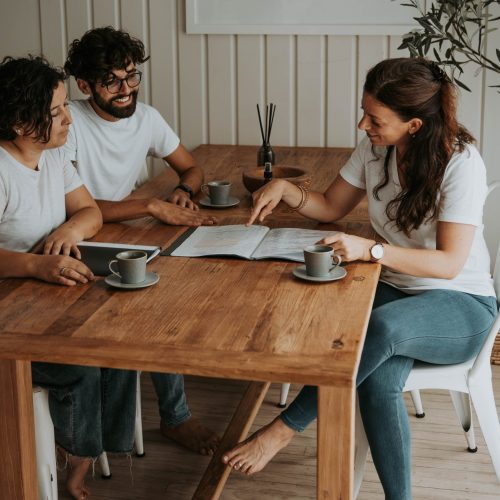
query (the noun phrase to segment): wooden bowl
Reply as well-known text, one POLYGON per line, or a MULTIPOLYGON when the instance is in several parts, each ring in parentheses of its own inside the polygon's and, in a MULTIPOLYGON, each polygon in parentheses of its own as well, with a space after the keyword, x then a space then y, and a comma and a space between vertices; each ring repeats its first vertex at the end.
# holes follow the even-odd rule
MULTIPOLYGON (((272 166, 273 179, 284 179, 296 184, 309 185, 311 179, 309 174, 302 168, 290 166, 272 166)), ((264 173, 264 167, 254 167, 243 172, 242 177, 244 186, 251 192, 255 191, 265 184, 264 173)))

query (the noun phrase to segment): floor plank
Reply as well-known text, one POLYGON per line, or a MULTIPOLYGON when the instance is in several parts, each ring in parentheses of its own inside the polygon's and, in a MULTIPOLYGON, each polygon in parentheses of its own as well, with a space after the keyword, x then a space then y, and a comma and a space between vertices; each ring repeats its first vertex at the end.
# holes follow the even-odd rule
MULTIPOLYGON (((497 480, 481 433, 476 423, 476 437, 479 450, 475 455, 465 451, 466 443, 457 420, 448 394, 443 391, 426 391, 421 394, 426 414, 424 419, 411 418, 414 469, 413 474, 414 500, 491 500, 500 498, 500 485, 497 480)), ((132 459, 132 468, 126 458, 110 457, 110 464, 113 476, 109 481, 102 480, 96 467, 95 477, 88 480, 95 500, 161 500, 186 500, 191 498, 208 462, 208 458, 191 453, 161 437, 158 427, 158 415, 154 390, 147 374, 142 375, 144 436, 146 457, 132 459)), ((221 496, 223 500, 303 500, 315 498, 316 424, 312 426, 291 442, 265 470, 251 478, 232 472, 221 496)), ((246 382, 190 377, 186 377, 186 390, 192 411, 214 429, 222 433, 241 397, 246 382)), ((358 500, 383 500, 384 496, 375 470, 370 458, 358 500)), ((276 416, 279 411, 275 405, 279 395, 279 385, 272 384, 253 426, 255 430, 276 416)), ((497 406, 500 413, 500 365, 493 368, 497 406)), ((64 493, 63 480, 64 472, 59 473, 60 500, 69 499, 64 493)), ((292 385, 291 398, 299 388, 292 385)), ((413 408, 408 397, 407 402, 410 414, 413 408)))

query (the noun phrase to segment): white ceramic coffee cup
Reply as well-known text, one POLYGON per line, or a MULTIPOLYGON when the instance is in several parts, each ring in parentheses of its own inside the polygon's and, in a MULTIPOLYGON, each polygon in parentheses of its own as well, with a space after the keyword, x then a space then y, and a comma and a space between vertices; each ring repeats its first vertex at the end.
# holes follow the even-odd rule
POLYGON ((227 181, 219 180, 211 181, 201 186, 202 191, 209 196, 212 205, 224 205, 228 204, 231 187, 231 182, 227 181))
POLYGON ((109 270, 114 274, 119 277, 122 283, 127 284, 135 284, 143 282, 146 277, 146 273, 147 253, 143 251, 125 251, 117 254, 115 259, 114 259, 109 262, 109 270), (116 264, 118 269, 116 270, 112 267, 116 264))
POLYGON ((333 248, 327 245, 316 244, 307 247, 303 250, 306 269, 306 274, 313 277, 325 277, 336 267, 341 263, 341 257, 334 254, 333 248))

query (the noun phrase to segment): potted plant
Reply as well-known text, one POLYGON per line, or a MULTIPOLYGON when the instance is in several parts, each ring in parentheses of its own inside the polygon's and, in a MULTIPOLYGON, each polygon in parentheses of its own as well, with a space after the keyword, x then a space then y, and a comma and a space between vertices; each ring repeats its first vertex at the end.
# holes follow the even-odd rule
POLYGON ((500 74, 500 50, 496 48, 496 60, 487 57, 485 51, 485 42, 487 33, 496 30, 494 23, 500 20, 500 16, 494 17, 489 11, 492 4, 500 4, 500 0, 434 0, 426 11, 422 8, 420 0, 406 0, 402 5, 414 8, 419 12, 419 16, 414 18, 421 26, 404 36, 400 49, 408 49, 412 57, 427 55, 431 49, 437 63, 451 70, 451 76, 457 85, 468 91, 471 91, 460 79, 464 72, 464 66, 471 63, 477 66, 476 75, 483 67, 500 74))

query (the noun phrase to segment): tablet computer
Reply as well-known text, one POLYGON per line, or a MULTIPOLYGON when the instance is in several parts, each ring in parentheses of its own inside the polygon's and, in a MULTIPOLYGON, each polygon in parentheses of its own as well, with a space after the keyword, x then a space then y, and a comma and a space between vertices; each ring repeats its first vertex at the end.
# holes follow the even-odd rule
POLYGON ((88 241, 81 241, 77 245, 81 253, 81 259, 92 271, 95 275, 104 276, 111 274, 109 267, 109 262, 115 258, 117 254, 123 251, 138 250, 144 251, 148 254, 147 263, 161 252, 160 246, 152 246, 121 243, 92 242, 88 241))

